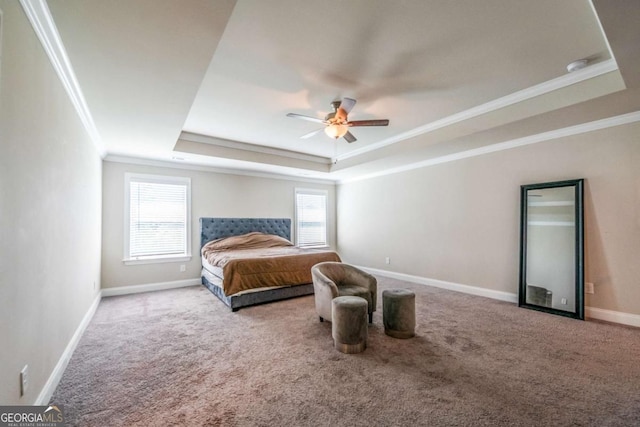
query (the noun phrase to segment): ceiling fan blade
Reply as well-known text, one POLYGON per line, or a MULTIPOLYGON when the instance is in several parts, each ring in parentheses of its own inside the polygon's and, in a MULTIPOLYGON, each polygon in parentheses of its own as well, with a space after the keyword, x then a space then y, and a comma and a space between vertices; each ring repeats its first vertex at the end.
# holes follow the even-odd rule
POLYGON ((341 103, 336 112, 336 118, 343 122, 347 120, 347 116, 348 114, 356 103, 356 100, 349 98, 344 98, 341 103))
POLYGON ((385 119, 380 119, 378 120, 369 120, 349 121, 348 124, 350 126, 386 126, 389 124, 389 120, 385 119))
POLYGON ((352 143, 358 140, 349 132, 348 132, 343 136, 345 140, 349 143, 352 143))
POLYGON ((325 121, 321 119, 313 117, 298 114, 294 113, 289 113, 285 116, 289 117, 301 119, 318 123, 325 123, 325 121))
POLYGON ((348 98, 344 97, 342 101, 339 108, 343 109, 347 114, 350 112, 356 103, 356 99, 348 98))
POLYGON ((311 137, 319 133, 325 129, 323 128, 316 130, 304 135, 299 138, 303 139, 306 139, 311 137))

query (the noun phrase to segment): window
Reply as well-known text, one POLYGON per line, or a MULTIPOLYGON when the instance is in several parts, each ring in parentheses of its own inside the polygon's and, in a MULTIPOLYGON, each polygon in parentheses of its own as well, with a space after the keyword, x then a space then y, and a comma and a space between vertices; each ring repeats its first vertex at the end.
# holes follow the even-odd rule
POLYGON ((302 247, 327 246, 327 191, 318 190, 295 189, 295 219, 296 227, 295 231, 296 239, 296 245, 302 247))
POLYGON ((125 263, 130 264, 153 262, 185 261, 190 259, 190 178, 135 174, 126 173, 125 181, 125 263))

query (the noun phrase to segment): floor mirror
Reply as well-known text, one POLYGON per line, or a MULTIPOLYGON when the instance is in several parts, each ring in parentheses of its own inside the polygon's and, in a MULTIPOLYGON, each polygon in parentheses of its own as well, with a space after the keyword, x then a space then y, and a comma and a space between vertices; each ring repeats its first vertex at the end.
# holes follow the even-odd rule
POLYGON ((519 306, 527 308, 584 320, 584 234, 583 211, 583 179, 572 180, 525 185, 521 186, 521 222, 519 306))

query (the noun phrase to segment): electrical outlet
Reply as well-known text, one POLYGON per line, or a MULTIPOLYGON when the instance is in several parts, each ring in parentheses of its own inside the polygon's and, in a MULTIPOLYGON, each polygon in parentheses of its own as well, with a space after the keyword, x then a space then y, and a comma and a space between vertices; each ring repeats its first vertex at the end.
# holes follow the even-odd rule
POLYGON ((588 294, 594 294, 594 283, 586 282, 585 283, 585 293, 588 294))
POLYGON ((566 298, 562 298, 561 300, 561 304, 565 305, 567 304, 567 300, 566 298))
POLYGON ((390 264, 390 257, 386 257, 385 259, 385 263, 388 264, 390 264))
POLYGON ((181 266, 180 264, 180 272, 185 272, 186 270, 186 265, 182 264, 181 266))
POLYGON ((28 372, 28 365, 25 365, 21 371, 20 374, 20 397, 24 396, 28 388, 29 381, 28 372))

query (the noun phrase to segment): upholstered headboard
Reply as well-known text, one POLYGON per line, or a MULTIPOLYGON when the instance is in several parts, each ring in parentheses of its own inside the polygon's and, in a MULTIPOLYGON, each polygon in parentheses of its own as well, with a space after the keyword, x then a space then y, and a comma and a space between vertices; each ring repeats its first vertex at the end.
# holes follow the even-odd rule
POLYGON ((285 218, 203 218, 200 218, 201 247, 209 241, 220 238, 245 234, 251 232, 261 232, 276 235, 291 240, 291 219, 285 218))

